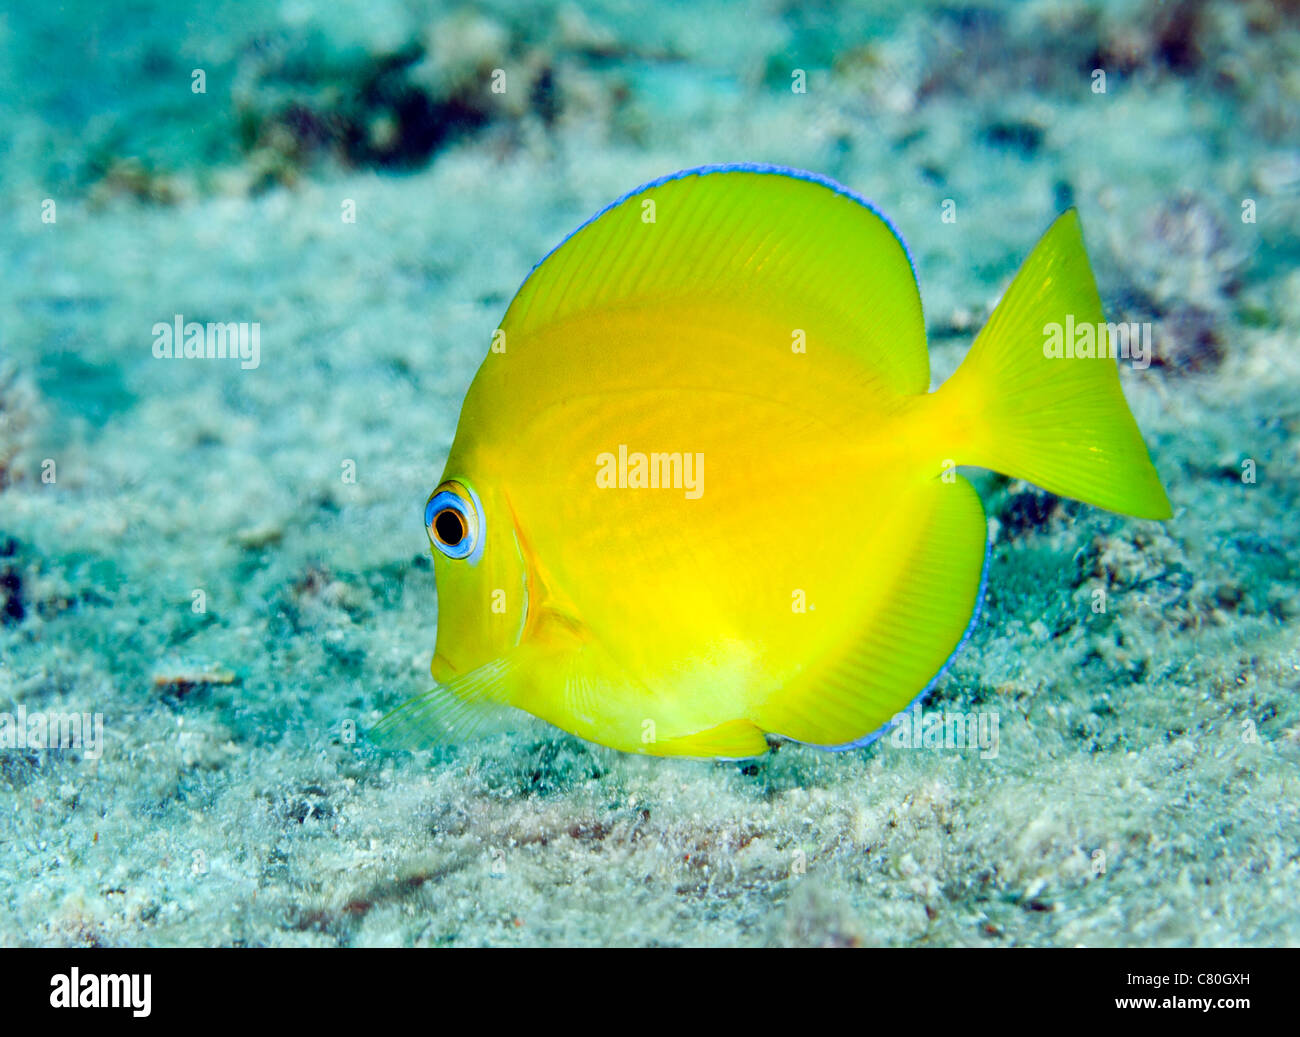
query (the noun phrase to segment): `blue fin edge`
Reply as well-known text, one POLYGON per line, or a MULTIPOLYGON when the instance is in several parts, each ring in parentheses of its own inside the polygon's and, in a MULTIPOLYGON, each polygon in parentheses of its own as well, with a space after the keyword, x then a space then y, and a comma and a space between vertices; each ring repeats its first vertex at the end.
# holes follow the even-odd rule
POLYGON ((568 234, 530 269, 520 285, 520 289, 543 264, 578 233, 630 199, 646 191, 667 183, 693 176, 703 176, 720 173, 745 172, 788 177, 820 185, 866 208, 885 224, 902 247, 912 272, 914 282, 919 284, 915 263, 906 242, 895 226, 874 203, 849 188, 826 176, 811 171, 765 163, 730 163, 704 165, 680 170, 649 181, 634 188, 607 205, 568 234))

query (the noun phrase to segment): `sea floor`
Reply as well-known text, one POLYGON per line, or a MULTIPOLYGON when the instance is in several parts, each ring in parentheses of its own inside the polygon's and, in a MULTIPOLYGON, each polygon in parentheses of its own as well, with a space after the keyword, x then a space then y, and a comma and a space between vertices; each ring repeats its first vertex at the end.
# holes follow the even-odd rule
POLYGON ((342 0, 329 4, 135 4, 125 17, 85 2, 0 17, 0 188, 8 202, 0 257, 0 712, 103 715, 103 744, 60 751, 0 748, 0 945, 475 945, 506 944, 1267 945, 1300 943, 1300 271, 1300 17, 1294 4, 1029 2, 1024 4, 730 5, 440 4, 342 0), (635 185, 679 168, 724 161, 784 163, 829 175, 873 199, 906 238, 922 284, 936 383, 953 370, 1012 273, 1059 210, 1077 204, 1109 314, 1153 325, 1153 364, 1123 371, 1124 388, 1176 507, 1169 523, 1128 520, 989 475, 977 476, 992 535, 987 601, 972 636, 924 708, 998 720, 995 750, 877 744, 837 755, 788 744, 749 764, 633 758, 539 727, 426 754, 380 754, 364 735, 385 711, 427 687, 438 605, 421 514, 453 437, 460 401, 518 282, 568 230, 635 185), (260 362, 156 359, 153 328, 183 318, 260 323, 260 362))

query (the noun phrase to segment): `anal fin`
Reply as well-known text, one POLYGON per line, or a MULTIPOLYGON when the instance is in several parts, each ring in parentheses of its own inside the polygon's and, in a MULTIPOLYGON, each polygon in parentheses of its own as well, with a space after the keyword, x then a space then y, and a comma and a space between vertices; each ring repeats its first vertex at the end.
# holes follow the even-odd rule
POLYGON ((979 497, 970 482, 959 476, 951 483, 934 477, 894 500, 892 510, 852 565, 861 576, 862 593, 855 613, 843 627, 842 645, 792 683, 771 695, 753 717, 766 731, 823 748, 848 748, 867 743, 927 689, 962 642, 979 602, 987 543, 987 524, 979 497))

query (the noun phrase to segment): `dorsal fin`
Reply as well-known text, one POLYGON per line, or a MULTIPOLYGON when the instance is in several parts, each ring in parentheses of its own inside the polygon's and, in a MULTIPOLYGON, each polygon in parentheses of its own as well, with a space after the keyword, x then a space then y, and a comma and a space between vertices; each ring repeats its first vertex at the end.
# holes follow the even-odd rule
POLYGON ((797 329, 806 332, 809 351, 828 349, 852 359, 864 383, 893 393, 910 394, 928 391, 929 369, 920 299, 910 258, 898 234, 870 204, 844 187, 811 173, 771 166, 710 166, 681 171, 637 188, 582 225, 533 269, 514 299, 501 326, 512 351, 558 323, 603 311, 650 306, 664 309, 725 304, 761 314, 765 325, 782 330, 788 343, 797 329))

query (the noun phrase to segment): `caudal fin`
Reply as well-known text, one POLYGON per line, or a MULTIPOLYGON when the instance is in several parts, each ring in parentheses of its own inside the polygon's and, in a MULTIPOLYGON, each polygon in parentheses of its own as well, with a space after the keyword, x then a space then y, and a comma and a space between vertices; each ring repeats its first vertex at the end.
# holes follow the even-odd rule
POLYGON ((1120 387, 1116 360, 1108 354, 1103 312, 1075 210, 1070 209, 1053 223, 1021 268, 958 371, 935 395, 943 425, 954 434, 950 449, 956 463, 982 467, 1025 480, 1053 493, 1140 518, 1169 519, 1172 509, 1120 387), (1090 324, 1100 356, 1086 357, 1050 355, 1045 345, 1052 330, 1078 329, 1090 324))

